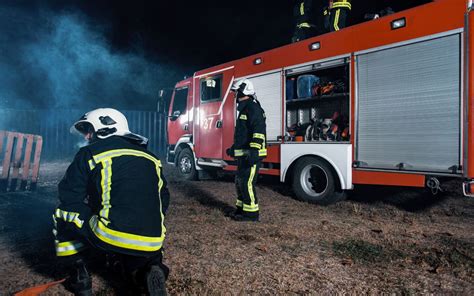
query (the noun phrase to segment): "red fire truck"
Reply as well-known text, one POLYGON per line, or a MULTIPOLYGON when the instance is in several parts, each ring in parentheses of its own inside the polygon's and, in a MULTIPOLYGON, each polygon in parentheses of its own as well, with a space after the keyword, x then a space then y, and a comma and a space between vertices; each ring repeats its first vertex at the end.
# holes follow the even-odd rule
POLYGON ((342 199, 343 192, 361 184, 440 188, 440 182, 447 178, 464 178, 463 188, 466 195, 474 195, 474 133, 473 72, 474 16, 471 11, 472 0, 436 0, 429 3, 329 33, 196 72, 193 76, 176 84, 169 109, 168 134, 168 162, 175 164, 184 178, 192 179, 213 169, 236 170, 235 161, 224 153, 233 143, 236 108, 235 100, 230 88, 235 79, 248 78, 253 82, 260 102, 266 112, 268 157, 264 160, 261 173, 278 176, 281 182, 289 181, 297 197, 302 200, 326 204, 342 199))

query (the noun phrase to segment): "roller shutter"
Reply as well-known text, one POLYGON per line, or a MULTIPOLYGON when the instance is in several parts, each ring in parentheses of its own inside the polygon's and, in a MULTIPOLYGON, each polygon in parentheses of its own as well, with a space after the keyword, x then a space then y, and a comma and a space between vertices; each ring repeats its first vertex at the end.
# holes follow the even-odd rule
POLYGON ((435 172, 450 172, 460 164, 460 102, 461 98, 460 81, 461 74, 460 65, 460 51, 461 45, 460 34, 449 36, 369 53, 357 55, 357 117, 356 160, 360 167, 435 172))
POLYGON ((267 137, 267 141, 276 141, 277 137, 281 135, 282 123, 282 76, 281 72, 276 72, 272 73, 253 77, 248 77, 254 85, 257 97, 266 115, 267 137))

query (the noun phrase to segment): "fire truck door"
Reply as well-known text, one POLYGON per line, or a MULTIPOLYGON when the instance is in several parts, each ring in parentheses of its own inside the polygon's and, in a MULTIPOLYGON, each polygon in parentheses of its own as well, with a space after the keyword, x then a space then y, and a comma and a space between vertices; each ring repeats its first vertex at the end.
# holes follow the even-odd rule
POLYGON ((175 89, 171 104, 168 125, 168 143, 174 146, 183 135, 191 133, 190 118, 190 113, 188 109, 192 106, 192 99, 190 95, 188 86, 175 89))
POLYGON ((223 159, 225 148, 223 144, 223 136, 233 132, 233 122, 234 118, 233 112, 228 112, 228 108, 233 106, 233 95, 230 91, 231 84, 233 80, 233 67, 221 71, 195 77, 194 83, 195 87, 195 106, 197 106, 196 115, 195 128, 195 152, 197 158, 202 158, 206 160, 215 159, 223 159))

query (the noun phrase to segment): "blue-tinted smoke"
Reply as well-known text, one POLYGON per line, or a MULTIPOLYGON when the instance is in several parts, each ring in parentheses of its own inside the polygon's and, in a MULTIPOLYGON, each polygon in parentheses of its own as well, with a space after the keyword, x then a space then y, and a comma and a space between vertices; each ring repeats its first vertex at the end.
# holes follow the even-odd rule
POLYGON ((85 16, 75 13, 57 14, 46 12, 32 14, 16 9, 0 7, 0 108, 20 108, 24 109, 39 108, 69 108, 87 109, 99 107, 113 107, 121 109, 149 109, 155 107, 159 86, 159 81, 171 74, 169 68, 165 73, 164 69, 155 63, 148 62, 141 54, 114 51, 105 39, 102 29, 90 23, 85 16))

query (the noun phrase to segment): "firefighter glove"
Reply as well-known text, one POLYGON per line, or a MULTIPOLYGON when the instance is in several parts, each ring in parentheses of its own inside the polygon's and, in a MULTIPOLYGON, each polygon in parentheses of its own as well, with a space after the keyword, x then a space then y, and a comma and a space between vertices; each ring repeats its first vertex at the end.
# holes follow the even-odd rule
POLYGON ((231 157, 235 157, 234 149, 232 145, 231 147, 226 150, 226 154, 231 157))
POLYGON ((259 160, 259 151, 256 149, 250 149, 249 152, 248 156, 248 160, 250 164, 256 164, 259 160))

